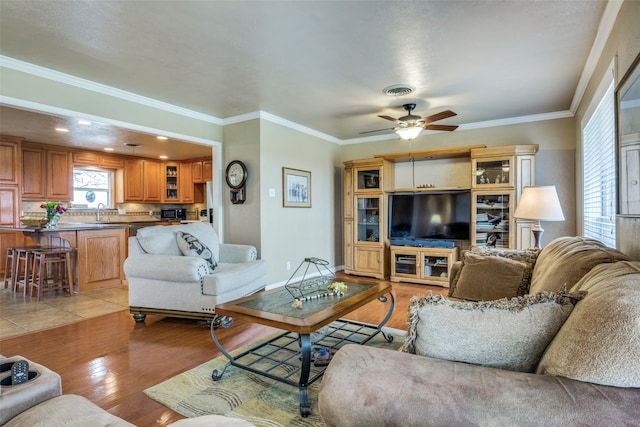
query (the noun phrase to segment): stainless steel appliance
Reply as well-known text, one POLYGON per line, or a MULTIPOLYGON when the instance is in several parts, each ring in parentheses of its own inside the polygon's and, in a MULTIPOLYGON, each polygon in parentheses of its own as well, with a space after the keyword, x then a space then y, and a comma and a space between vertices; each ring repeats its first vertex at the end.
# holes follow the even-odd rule
POLYGON ((178 208, 179 209, 161 209, 161 220, 166 221, 178 221, 187 219, 187 214, 186 209, 182 209, 178 208))

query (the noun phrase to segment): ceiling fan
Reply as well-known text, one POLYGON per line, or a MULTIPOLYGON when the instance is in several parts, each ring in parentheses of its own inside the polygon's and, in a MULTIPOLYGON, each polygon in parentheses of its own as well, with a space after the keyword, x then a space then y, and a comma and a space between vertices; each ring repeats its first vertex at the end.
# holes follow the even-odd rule
POLYGON ((408 140, 415 139, 422 130, 453 131, 459 127, 456 125, 443 125, 433 124, 434 122, 458 115, 449 109, 424 118, 411 113, 417 105, 414 103, 403 104, 403 108, 407 111, 407 115, 396 119, 392 117, 384 115, 379 115, 378 117, 397 123, 396 127, 363 132, 361 134, 393 130, 403 139, 408 140))

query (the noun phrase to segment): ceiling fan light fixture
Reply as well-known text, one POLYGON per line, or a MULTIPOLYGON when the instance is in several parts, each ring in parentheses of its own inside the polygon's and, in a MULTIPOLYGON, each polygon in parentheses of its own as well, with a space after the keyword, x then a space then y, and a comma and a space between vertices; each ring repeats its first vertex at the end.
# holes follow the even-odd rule
POLYGON ((423 129, 422 127, 418 126, 413 126, 409 127, 401 127, 396 129, 395 132, 404 140, 411 140, 417 137, 423 129))
POLYGON ((383 94, 390 96, 402 96, 407 95, 415 91, 415 87, 405 84, 398 84, 386 87, 382 91, 383 94))

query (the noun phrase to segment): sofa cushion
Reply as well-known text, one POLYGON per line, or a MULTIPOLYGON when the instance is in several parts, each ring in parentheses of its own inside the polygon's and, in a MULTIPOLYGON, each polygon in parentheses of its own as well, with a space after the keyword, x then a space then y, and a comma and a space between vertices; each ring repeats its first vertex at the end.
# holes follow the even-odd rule
POLYGON ((628 256, 595 240, 581 237, 561 237, 550 242, 541 252, 534 267, 530 292, 532 294, 545 291, 552 292, 557 292, 563 289, 570 289, 588 272, 598 264, 629 260, 628 256))
POLYGON ((543 294, 485 302, 453 302, 441 296, 429 294, 423 298, 413 297, 410 302, 409 313, 409 329, 402 351, 442 359, 464 362, 522 372, 533 372, 543 352, 573 309, 571 299, 563 295, 551 294, 543 294))
POLYGON ((207 246, 211 251, 215 262, 219 262, 219 250, 220 242, 217 234, 213 228, 209 223, 199 222, 168 226, 159 226, 147 227, 139 229, 137 233, 137 237, 140 244, 147 253, 159 255, 182 255, 176 240, 176 232, 180 231, 193 235, 207 246))
POLYGON ((5 427, 19 427, 23 426, 38 427, 62 426, 71 427, 101 426, 118 427, 135 427, 134 424, 129 423, 117 417, 102 409, 84 397, 77 395, 69 394, 50 399, 18 415, 5 424, 5 427))
POLYGON ((537 372, 547 375, 560 376, 598 384, 622 387, 640 387, 640 262, 620 262, 613 264, 604 264, 596 266, 573 287, 571 291, 587 291, 586 297, 576 304, 574 311, 548 347, 540 361, 537 372))
MULTIPOLYGON (((528 294, 531 283, 531 278, 536 261, 540 251, 539 249, 526 249, 522 250, 506 249, 499 249, 477 246, 473 246, 468 250, 463 252, 462 258, 458 268, 452 270, 452 275, 448 296, 454 296, 464 260, 468 254, 472 254, 504 258, 525 263, 526 267, 524 273, 523 279, 517 291, 517 296, 522 296, 528 294)), ((481 298, 487 300, 490 298, 481 298)))
POLYGON ((524 273, 527 267, 525 263, 505 258, 492 256, 483 256, 470 253, 466 254, 459 273, 457 284, 451 296, 456 298, 475 301, 486 300, 491 300, 514 297, 518 295, 518 289, 522 286, 522 282, 527 280, 524 273))
POLYGON ((176 240, 181 253, 185 256, 192 256, 204 259, 207 263, 211 273, 215 270, 217 263, 213 258, 212 250, 196 237, 188 233, 185 233, 181 231, 176 231, 176 240))

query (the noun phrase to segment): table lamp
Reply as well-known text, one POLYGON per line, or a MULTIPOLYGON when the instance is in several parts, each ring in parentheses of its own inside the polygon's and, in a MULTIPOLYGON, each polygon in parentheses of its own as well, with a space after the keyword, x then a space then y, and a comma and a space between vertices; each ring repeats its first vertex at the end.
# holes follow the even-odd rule
POLYGON ((540 221, 563 221, 565 220, 557 194, 555 186, 530 186, 524 188, 514 214, 515 218, 535 220, 536 222, 532 230, 535 238, 535 247, 541 249, 541 237, 544 231, 541 225, 540 221))

